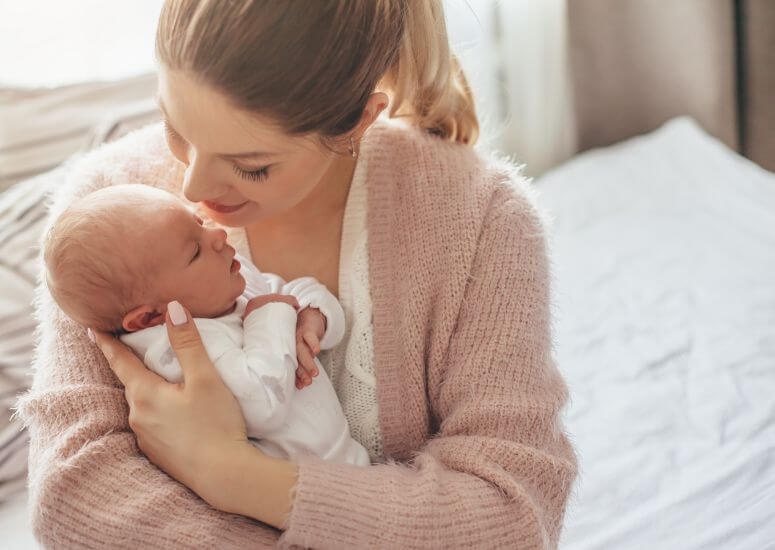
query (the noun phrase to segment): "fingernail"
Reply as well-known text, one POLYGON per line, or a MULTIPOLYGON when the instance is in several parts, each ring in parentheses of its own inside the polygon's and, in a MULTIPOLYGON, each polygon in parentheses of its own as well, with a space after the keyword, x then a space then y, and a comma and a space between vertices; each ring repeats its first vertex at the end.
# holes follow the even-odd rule
POLYGON ((87 328, 87 336, 91 342, 96 344, 96 338, 93 332, 90 328, 87 328))
POLYGON ((181 304, 177 301, 173 301, 168 304, 168 311, 172 322, 174 326, 178 326, 187 323, 187 317, 185 312, 181 304))

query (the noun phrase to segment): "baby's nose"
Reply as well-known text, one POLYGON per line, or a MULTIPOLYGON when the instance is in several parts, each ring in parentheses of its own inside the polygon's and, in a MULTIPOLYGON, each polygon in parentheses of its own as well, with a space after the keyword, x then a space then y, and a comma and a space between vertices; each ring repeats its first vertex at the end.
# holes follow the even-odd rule
POLYGON ((225 231, 219 228, 216 233, 215 237, 213 240, 213 247, 216 252, 221 252, 226 245, 227 235, 225 231))

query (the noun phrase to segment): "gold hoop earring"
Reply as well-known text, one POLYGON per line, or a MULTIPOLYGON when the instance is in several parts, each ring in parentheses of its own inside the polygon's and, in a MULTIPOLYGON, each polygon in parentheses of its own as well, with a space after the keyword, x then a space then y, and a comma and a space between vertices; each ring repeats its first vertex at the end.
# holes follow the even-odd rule
POLYGON ((355 149, 354 139, 351 135, 350 140, 350 151, 352 158, 357 158, 357 153, 355 149))

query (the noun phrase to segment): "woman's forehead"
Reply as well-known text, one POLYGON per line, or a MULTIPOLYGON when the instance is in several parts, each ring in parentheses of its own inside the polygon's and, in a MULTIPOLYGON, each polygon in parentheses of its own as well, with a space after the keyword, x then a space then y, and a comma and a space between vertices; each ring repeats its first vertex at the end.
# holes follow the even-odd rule
POLYGON ((175 132, 198 149, 212 155, 227 156, 243 156, 254 153, 266 153, 277 154, 293 145, 294 140, 268 119, 241 109, 232 104, 228 98, 213 88, 191 78, 181 71, 173 71, 161 69, 159 73, 158 101, 167 121, 175 132))

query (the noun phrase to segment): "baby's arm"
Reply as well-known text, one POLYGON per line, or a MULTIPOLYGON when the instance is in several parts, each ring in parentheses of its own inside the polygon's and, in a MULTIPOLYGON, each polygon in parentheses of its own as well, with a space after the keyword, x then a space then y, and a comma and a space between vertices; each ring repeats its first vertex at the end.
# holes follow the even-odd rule
POLYGON ((279 276, 270 273, 260 274, 261 283, 265 284, 265 292, 289 294, 297 298, 301 305, 296 328, 296 336, 298 367, 296 373, 297 379, 296 386, 299 390, 312 383, 312 378, 318 375, 318 368, 315 358, 321 350, 333 348, 342 340, 345 330, 344 312, 339 302, 325 287, 312 277, 303 277, 287 283, 279 276))
POLYGON ((242 409, 250 437, 260 437, 269 430, 279 427, 286 417, 295 391, 296 345, 295 338, 296 312, 293 306, 280 302, 271 302, 249 312, 243 322, 244 344, 242 349, 234 346, 213 361, 224 382, 236 397, 242 409))
POLYGON ((325 332, 320 342, 320 347, 324 350, 333 348, 342 340, 345 330, 345 317, 341 304, 325 286, 312 277, 303 277, 284 284, 280 289, 280 293, 294 296, 298 301, 301 311, 308 307, 319 309, 325 318, 326 322, 325 332))

